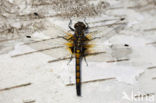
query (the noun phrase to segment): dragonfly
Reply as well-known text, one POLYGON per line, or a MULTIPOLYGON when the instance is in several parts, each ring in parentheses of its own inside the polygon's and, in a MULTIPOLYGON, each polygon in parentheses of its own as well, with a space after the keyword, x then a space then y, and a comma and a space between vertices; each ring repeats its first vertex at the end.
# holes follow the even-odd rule
MULTIPOLYGON (((71 51, 72 55, 74 55, 76 59, 75 67, 76 69, 76 85, 77 95, 80 96, 81 96, 81 63, 83 58, 85 58, 85 62, 86 60, 85 56, 86 56, 88 48, 92 45, 89 45, 88 42, 92 39, 88 37, 90 36, 89 35, 85 35, 85 31, 87 31, 89 27, 88 26, 86 22, 86 26, 83 22, 77 22, 74 26, 75 29, 74 29, 70 26, 71 20, 70 21, 69 26, 70 30, 74 32, 74 34, 68 34, 68 36, 67 37, 63 37, 63 39, 64 39, 69 42, 65 45, 67 45, 69 50, 71 51)), ((71 61, 73 57, 71 56, 70 62, 71 61)))
MULTIPOLYGON (((75 67, 76 89, 78 97, 79 96, 81 96, 81 66, 82 58, 86 63, 88 66, 88 61, 92 61, 103 62, 103 61, 108 62, 114 62, 113 58, 110 53, 107 53, 107 46, 105 46, 104 41, 106 41, 113 36, 121 31, 125 27, 127 23, 124 20, 124 18, 120 18, 118 19, 113 19, 112 21, 116 21, 113 23, 105 25, 101 25, 89 26, 89 24, 97 24, 101 22, 108 22, 106 21, 108 20, 95 21, 88 23, 87 24, 86 20, 75 23, 74 28, 71 27, 72 23, 71 19, 68 26, 69 27, 69 31, 67 32, 59 27, 55 25, 50 25, 48 29, 44 31, 44 34, 49 34, 53 33, 53 35, 50 35, 52 36, 45 39, 38 40, 30 40, 29 42, 25 42, 24 45, 28 45, 29 46, 35 50, 14 55, 11 57, 16 57, 20 56, 27 55, 38 52, 41 52, 49 55, 55 58, 56 59, 50 60, 49 59, 48 63, 60 62, 61 61, 68 60, 67 66, 71 61, 73 57, 74 59, 74 56, 76 60, 75 67), (108 30, 106 30, 102 29, 106 26, 108 30), (69 51, 66 50, 68 49, 69 51)), ((114 61, 122 61, 127 60, 129 59, 124 59, 116 58, 118 59, 114 61)), ((30 36, 26 36, 30 39, 31 39, 30 36)))

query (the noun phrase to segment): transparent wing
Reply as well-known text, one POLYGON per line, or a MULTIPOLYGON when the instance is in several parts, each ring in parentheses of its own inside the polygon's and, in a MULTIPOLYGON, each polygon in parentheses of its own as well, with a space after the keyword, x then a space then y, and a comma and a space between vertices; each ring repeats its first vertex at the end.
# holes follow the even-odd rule
MULTIPOLYGON (((109 44, 109 39, 116 35, 122 30, 123 30, 126 25, 126 22, 121 22, 121 20, 115 20, 115 22, 103 25, 97 23, 102 22, 100 21, 94 21, 89 23, 89 25, 91 25, 89 30, 90 30, 89 34, 90 34, 93 40, 92 40, 88 43, 94 46, 91 48, 90 49, 90 53, 86 56, 87 61, 95 61, 100 62, 109 61, 107 62, 114 60, 113 57, 114 59, 112 52, 113 54, 113 51, 123 52, 122 54, 126 54, 122 56, 121 57, 128 55, 125 53, 128 48, 123 46, 124 45, 118 45, 116 49, 112 46, 114 45, 109 44)), ((66 35, 66 34, 65 30, 55 25, 49 25, 49 29, 48 27, 47 30, 43 31, 42 33, 47 35, 48 37, 49 38, 39 40, 31 41, 28 42, 23 45, 27 45, 34 49, 33 51, 29 52, 22 53, 20 54, 14 55, 14 57, 19 56, 31 54, 37 52, 41 52, 47 55, 54 57, 54 59, 49 61, 49 63, 61 61, 70 59, 71 54, 70 53, 66 48, 65 43, 67 43, 68 42, 61 38, 66 35)), ((120 59, 120 57, 120 56, 117 58, 115 59, 120 59)))

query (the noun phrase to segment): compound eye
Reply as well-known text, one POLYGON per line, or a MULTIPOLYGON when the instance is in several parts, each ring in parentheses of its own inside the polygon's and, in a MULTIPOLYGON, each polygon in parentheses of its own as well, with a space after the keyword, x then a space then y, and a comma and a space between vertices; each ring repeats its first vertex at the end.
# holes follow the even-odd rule
POLYGON ((80 26, 85 29, 87 27, 83 24, 80 26))
POLYGON ((74 28, 77 28, 78 26, 77 22, 74 26, 74 28))

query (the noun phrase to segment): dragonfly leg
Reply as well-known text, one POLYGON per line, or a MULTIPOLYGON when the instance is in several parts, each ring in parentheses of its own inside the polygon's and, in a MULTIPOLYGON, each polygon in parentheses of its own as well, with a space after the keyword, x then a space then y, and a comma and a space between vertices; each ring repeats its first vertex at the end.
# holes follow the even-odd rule
POLYGON ((65 40, 69 40, 63 36, 57 36, 57 38, 61 38, 65 40))
POLYGON ((92 40, 99 39, 102 37, 95 37, 91 39, 90 38, 90 42, 92 40))
POLYGON ((88 66, 87 60, 85 55, 84 57, 84 61, 85 59, 86 66, 88 66))
POLYGON ((86 25, 86 30, 90 29, 89 28, 89 26, 87 22, 86 23, 86 18, 85 16, 84 22, 86 25))
POLYGON ((73 55, 71 55, 69 62, 66 64, 69 65, 73 58, 73 55))
POLYGON ((70 21, 68 25, 68 27, 69 27, 71 31, 75 31, 71 26, 72 22, 71 18, 70 21))

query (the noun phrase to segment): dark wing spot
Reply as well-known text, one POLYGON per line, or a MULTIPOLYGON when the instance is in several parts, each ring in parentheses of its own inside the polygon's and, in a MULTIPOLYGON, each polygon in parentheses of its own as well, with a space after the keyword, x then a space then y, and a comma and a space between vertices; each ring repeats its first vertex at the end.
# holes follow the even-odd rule
POLYGON ((38 13, 34 12, 35 17, 36 16, 39 16, 38 13))
POLYGON ((26 36, 27 38, 31 38, 31 36, 26 36))
POLYGON ((126 19, 124 18, 119 19, 122 21, 126 19))
POLYGON ((128 44, 124 44, 124 46, 128 47, 129 45, 128 44))

